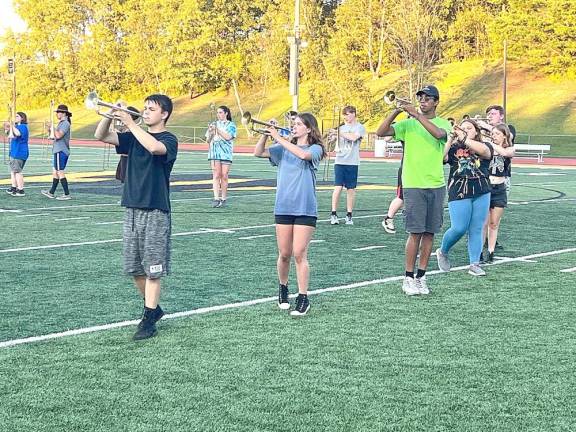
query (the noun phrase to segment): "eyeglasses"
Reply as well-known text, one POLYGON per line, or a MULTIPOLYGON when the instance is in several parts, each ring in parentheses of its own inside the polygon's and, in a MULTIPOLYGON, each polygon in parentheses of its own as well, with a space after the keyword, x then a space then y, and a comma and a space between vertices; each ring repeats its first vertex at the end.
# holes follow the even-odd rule
POLYGON ((420 102, 427 102, 431 100, 435 100, 435 98, 434 97, 423 94, 417 96, 417 100, 420 102))

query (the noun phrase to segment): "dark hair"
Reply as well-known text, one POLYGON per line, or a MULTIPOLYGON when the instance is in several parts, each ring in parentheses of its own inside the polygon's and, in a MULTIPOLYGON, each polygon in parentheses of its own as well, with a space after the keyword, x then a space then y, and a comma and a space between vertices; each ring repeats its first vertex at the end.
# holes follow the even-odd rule
POLYGON ((493 131, 494 129, 498 130, 503 133, 505 137, 505 142, 502 144, 507 144, 505 145, 501 146, 505 148, 510 147, 513 145, 510 130, 506 124, 502 123, 501 123, 494 126, 493 131))
MULTIPOLYGON (((131 111, 137 112, 141 112, 136 107, 132 106, 128 106, 127 109, 131 111)), ((137 120, 138 118, 138 116, 131 114, 131 116, 133 120, 137 120)))
POLYGON ((23 112, 17 112, 17 113, 21 118, 21 124, 27 124, 28 120, 27 119, 27 115, 23 112))
MULTIPOLYGON (((324 147, 321 134, 318 125, 316 118, 310 113, 301 113, 296 116, 301 119, 305 126, 310 129, 310 131, 307 138, 307 142, 309 145, 316 144, 320 145, 322 149, 322 154, 321 159, 323 159, 326 155, 325 147, 324 147)), ((292 142, 295 144, 297 143, 297 139, 293 138, 292 142)))
POLYGON ((356 108, 353 106, 346 106, 342 109, 342 113, 344 114, 348 113, 352 113, 356 114, 356 108))
POLYGON ((145 102, 151 102, 155 103, 160 106, 162 112, 167 112, 168 116, 164 120, 164 124, 166 124, 171 115, 173 109, 173 105, 172 101, 168 96, 161 94, 155 94, 148 96, 145 100, 145 102))
POLYGON ((463 120, 470 119, 470 115, 468 114, 464 114, 462 118, 463 120))
POLYGON ((226 106, 222 105, 217 108, 223 110, 226 114, 226 118, 228 121, 232 121, 232 117, 230 109, 226 106))
POLYGON ((490 112, 491 110, 495 110, 499 111, 501 115, 504 115, 504 109, 502 106, 498 105, 492 105, 488 107, 487 106, 485 113, 486 111, 486 114, 490 112))
POLYGON ((460 126, 464 123, 468 123, 472 124, 476 132, 476 134, 474 138, 473 138, 475 141, 482 142, 482 136, 481 129, 478 124, 474 120, 470 119, 465 119, 460 122, 460 126))
POLYGON ((299 114, 295 111, 291 110, 286 112, 286 116, 293 117, 297 116, 299 114))

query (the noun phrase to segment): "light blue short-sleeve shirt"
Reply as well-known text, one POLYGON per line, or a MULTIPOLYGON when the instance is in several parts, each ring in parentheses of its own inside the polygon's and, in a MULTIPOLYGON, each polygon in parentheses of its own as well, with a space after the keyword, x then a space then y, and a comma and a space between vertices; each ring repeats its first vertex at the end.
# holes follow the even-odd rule
POLYGON ((339 152, 336 153, 336 157, 335 164, 344 165, 359 165, 360 161, 360 144, 366 133, 365 127, 357 122, 351 125, 345 124, 339 127, 341 133, 355 133, 359 135, 358 139, 354 141, 349 140, 340 135, 339 146, 339 152))
POLYGON ((236 139, 237 131, 236 125, 231 121, 226 120, 224 121, 217 121, 216 124, 217 128, 222 129, 232 136, 232 140, 224 140, 220 135, 215 135, 209 147, 208 160, 215 160, 228 161, 232 162, 233 158, 234 137, 236 139))
POLYGON ((318 217, 316 193, 316 173, 322 158, 323 150, 321 146, 317 144, 313 144, 305 147, 301 147, 312 154, 312 160, 304 160, 299 158, 279 144, 271 146, 268 150, 270 154, 270 161, 272 165, 278 167, 277 178, 277 188, 274 215, 311 216, 318 217))

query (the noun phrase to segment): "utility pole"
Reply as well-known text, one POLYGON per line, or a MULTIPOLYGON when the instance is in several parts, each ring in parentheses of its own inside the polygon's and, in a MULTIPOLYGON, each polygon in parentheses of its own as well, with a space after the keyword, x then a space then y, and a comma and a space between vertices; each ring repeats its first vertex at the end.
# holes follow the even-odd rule
POLYGON ((295 11, 293 35, 287 38, 290 45, 290 58, 289 81, 289 93, 292 97, 292 110, 298 112, 298 101, 299 87, 298 83, 299 75, 299 51, 301 43, 300 34, 300 0, 295 0, 295 11))
POLYGON ((504 111, 504 120, 506 123, 507 111, 507 39, 504 39, 503 63, 503 106, 502 104, 504 111))

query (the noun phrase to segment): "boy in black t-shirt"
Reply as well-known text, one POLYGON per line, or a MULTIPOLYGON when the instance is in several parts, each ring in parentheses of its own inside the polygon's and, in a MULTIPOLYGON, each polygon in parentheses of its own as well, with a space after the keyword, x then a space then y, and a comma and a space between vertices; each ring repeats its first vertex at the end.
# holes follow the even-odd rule
POLYGON ((117 154, 128 154, 125 182, 121 203, 126 209, 123 232, 124 271, 133 277, 136 286, 144 298, 144 311, 142 319, 133 338, 137 340, 149 338, 156 334, 156 323, 164 314, 158 303, 161 285, 160 278, 169 273, 171 223, 169 193, 169 179, 177 154, 178 143, 176 136, 166 130, 165 125, 171 114, 173 107, 171 99, 164 95, 156 94, 146 98, 142 118, 149 131, 145 131, 139 127, 128 112, 113 109, 113 114, 124 123, 129 132, 119 133, 109 130, 111 119, 105 118, 99 123, 95 133, 97 139, 117 146, 117 154))

